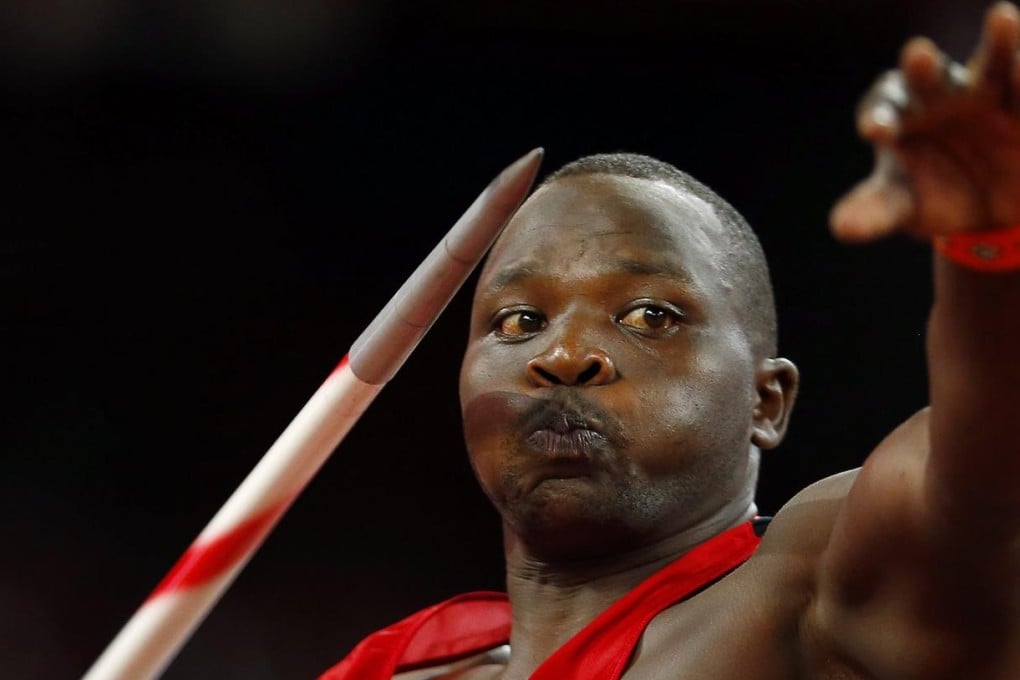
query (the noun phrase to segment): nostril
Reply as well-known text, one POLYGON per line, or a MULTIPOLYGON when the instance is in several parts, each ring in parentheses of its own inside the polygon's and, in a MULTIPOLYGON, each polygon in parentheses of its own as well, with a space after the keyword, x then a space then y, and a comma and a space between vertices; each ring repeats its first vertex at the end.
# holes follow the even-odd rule
POLYGON ((581 373, 578 376, 577 382, 580 384, 585 384, 592 380, 601 372, 602 366, 600 362, 594 361, 581 373))
POLYGON ((569 352, 559 349, 533 358, 527 364, 528 379, 534 386, 545 387, 564 385, 589 386, 605 384, 614 380, 615 370, 612 360, 604 353, 599 351, 579 352, 569 352))
POLYGON ((532 365, 532 370, 539 375, 541 379, 553 385, 557 385, 564 384, 562 380, 558 378, 555 374, 537 365, 532 365))

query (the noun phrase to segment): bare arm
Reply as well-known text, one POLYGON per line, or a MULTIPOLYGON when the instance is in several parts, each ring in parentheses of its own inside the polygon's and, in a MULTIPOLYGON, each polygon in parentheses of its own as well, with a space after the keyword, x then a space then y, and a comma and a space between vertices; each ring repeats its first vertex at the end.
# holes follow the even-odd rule
MULTIPOLYGON (((969 677, 980 677, 1005 659, 1007 640, 1018 636, 1013 602, 1020 579, 1015 546, 1020 525, 1020 271, 992 274, 973 271, 935 256, 935 297, 926 338, 931 405, 887 438, 867 460, 850 491, 821 564, 818 607, 813 612, 818 627, 841 641, 835 646, 880 676, 952 677, 980 654, 984 670, 966 666, 969 677)), ((831 218, 835 235, 846 241, 865 241, 900 231, 927 239, 938 234, 996 229, 1020 223, 1020 12, 1011 4, 999 3, 988 12, 983 39, 967 66, 951 65, 930 41, 916 38, 904 47, 899 70, 882 78, 861 104, 859 131, 877 149, 876 171, 838 203, 831 218)))
MULTIPOLYGON (((884 78, 863 102, 860 114, 860 132, 875 145, 879 159, 875 174, 847 196, 833 211, 835 235, 847 240, 873 238, 897 230, 924 237, 953 232, 989 230, 1020 224, 1020 13, 1012 4, 1000 3, 988 12, 984 36, 967 68, 951 64, 929 40, 915 39, 904 48, 900 72, 884 78)), ((930 454, 925 473, 925 502, 950 526, 959 525, 969 531, 982 526, 1014 535, 1020 516, 1020 439, 1016 434, 1020 413, 1020 270, 996 274, 975 272, 935 256, 935 301, 930 318, 927 351, 931 399, 930 454)))
POLYGON ((929 426, 931 443, 925 494, 939 514, 945 530, 969 535, 980 534, 983 541, 1008 542, 1015 538, 1020 520, 1020 376, 1020 271, 998 276, 971 272, 939 258, 935 266, 935 303, 929 324, 928 351, 932 413, 929 426))

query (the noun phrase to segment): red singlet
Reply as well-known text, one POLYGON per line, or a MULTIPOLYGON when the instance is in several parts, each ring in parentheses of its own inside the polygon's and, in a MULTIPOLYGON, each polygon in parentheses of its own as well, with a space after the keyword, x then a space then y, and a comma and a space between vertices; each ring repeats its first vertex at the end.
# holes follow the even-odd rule
MULTIPOLYGON (((750 521, 725 532, 701 544, 651 576, 618 600, 563 645, 532 674, 531 680, 618 680, 629 662, 635 646, 649 623, 659 613, 721 577, 748 559, 761 541, 750 521)), ((364 639, 347 657, 323 674, 319 680, 389 680, 397 673, 446 663, 509 643, 511 614, 506 594, 491 592, 474 592, 461 595, 421 611, 364 639)))

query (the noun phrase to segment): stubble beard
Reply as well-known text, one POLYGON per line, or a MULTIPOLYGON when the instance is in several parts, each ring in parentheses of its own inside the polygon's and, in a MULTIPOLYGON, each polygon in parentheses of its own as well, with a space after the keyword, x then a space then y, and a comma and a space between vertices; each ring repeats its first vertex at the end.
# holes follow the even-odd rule
MULTIPOLYGON (((686 476, 652 483, 640 483, 629 477, 613 484, 601 493, 578 493, 565 484, 544 482, 530 492, 509 496, 498 502, 493 500, 509 531, 513 531, 534 557, 548 561, 568 561, 598 559, 639 549, 686 527, 689 518, 697 517, 704 501, 699 489, 701 482, 686 476)), ((504 475, 504 489, 520 489, 520 484, 511 471, 504 475)))

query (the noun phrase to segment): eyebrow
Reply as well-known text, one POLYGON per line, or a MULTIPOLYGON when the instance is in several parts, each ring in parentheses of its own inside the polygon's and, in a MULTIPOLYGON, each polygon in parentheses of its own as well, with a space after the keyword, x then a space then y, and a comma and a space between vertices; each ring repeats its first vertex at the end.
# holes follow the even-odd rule
POLYGON ((620 260, 611 270, 623 273, 648 276, 653 276, 680 280, 686 283, 691 282, 691 277, 687 270, 678 265, 670 264, 663 261, 635 260, 620 260))
MULTIPOLYGON (((689 286, 692 282, 692 276, 682 267, 661 261, 655 261, 626 259, 615 262, 612 267, 606 269, 606 273, 611 275, 616 273, 665 278, 672 280, 678 280, 689 286)), ((491 292, 496 292, 525 280, 539 275, 533 265, 524 263, 505 269, 492 277, 486 289, 491 292)))
POLYGON ((532 266, 527 264, 521 264, 501 271, 493 277, 486 288, 490 291, 498 291, 515 284, 525 279, 535 276, 536 272, 532 266))

